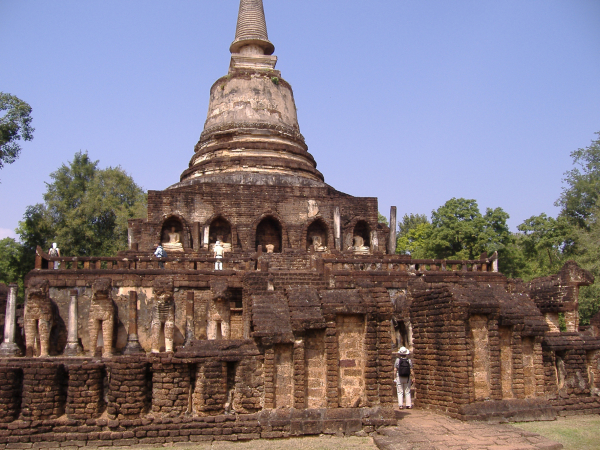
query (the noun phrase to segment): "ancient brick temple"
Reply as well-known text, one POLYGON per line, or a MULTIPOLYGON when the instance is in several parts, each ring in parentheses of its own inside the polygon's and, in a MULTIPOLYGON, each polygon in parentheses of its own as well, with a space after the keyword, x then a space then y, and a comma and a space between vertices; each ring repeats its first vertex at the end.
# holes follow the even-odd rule
POLYGON ((241 0, 229 72, 212 85, 206 125, 179 182, 164 190, 148 192, 148 218, 129 222, 129 249, 115 257, 52 257, 38 249, 35 269, 27 277, 24 317, 10 330, 17 319, 12 294, 8 293, 5 340, 0 351, 0 444, 21 443, 42 447, 51 440, 62 445, 153 444, 220 439, 240 440, 324 433, 365 433, 396 422, 393 409, 397 399, 392 375, 395 350, 403 344, 413 352, 416 408, 430 408, 459 418, 504 420, 552 418, 559 414, 600 413, 600 316, 586 332, 578 330, 578 287, 593 283, 591 275, 569 262, 558 275, 525 283, 508 279, 497 271, 497 256, 482 255, 479 260, 417 260, 395 254, 395 231, 379 223, 377 199, 352 197, 327 185, 299 130, 292 88, 275 68, 274 45, 268 40, 262 0, 241 0), (152 256, 159 242, 168 255, 163 258, 152 256), (564 316, 567 332, 558 329, 564 316))

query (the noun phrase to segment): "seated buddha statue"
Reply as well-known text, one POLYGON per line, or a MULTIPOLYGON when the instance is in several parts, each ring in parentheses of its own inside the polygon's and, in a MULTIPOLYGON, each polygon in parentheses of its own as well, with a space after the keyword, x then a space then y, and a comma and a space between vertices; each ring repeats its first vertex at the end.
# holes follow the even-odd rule
POLYGON ((322 245, 322 240, 321 236, 313 236, 312 239, 313 243, 313 247, 316 252, 323 252, 327 251, 327 247, 322 245))
POLYGON ((364 239, 360 236, 356 235, 358 236, 354 236, 354 245, 352 249, 355 254, 368 254, 369 252, 369 247, 364 245, 364 239))
POLYGON ((180 237, 180 233, 176 231, 174 226, 171 227, 171 231, 167 233, 168 235, 168 240, 162 243, 163 248, 168 252, 181 252, 184 250, 181 241, 180 237))

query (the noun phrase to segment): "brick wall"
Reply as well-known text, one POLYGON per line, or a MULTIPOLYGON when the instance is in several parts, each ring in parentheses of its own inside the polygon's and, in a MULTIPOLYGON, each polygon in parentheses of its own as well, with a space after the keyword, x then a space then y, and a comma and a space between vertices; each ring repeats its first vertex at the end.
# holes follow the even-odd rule
POLYGON ((200 184, 164 191, 148 191, 148 221, 130 221, 132 242, 137 243, 141 251, 150 252, 161 238, 164 220, 174 218, 181 222, 184 245, 191 249, 200 247, 192 242, 195 224, 199 226, 210 225, 215 218, 221 218, 229 222, 232 232, 232 244, 236 250, 253 251, 256 247, 256 228, 263 217, 270 217, 278 220, 282 228, 283 248, 307 249, 307 228, 318 218, 327 228, 328 241, 331 248, 333 241, 333 212, 335 207, 340 207, 342 235, 352 237, 357 221, 364 221, 368 226, 370 231, 378 230, 379 247, 374 250, 384 252, 387 239, 386 231, 378 226, 377 199, 353 197, 328 187, 279 186, 214 184, 200 184), (318 214, 312 217, 308 216, 308 200, 315 200, 318 205, 318 214))

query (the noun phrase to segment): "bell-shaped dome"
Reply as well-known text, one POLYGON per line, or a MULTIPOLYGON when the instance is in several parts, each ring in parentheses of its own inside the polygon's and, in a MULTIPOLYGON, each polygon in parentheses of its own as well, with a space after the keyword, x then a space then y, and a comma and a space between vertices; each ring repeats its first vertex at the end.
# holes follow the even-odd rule
POLYGON ((181 174, 181 182, 172 187, 193 183, 212 182, 247 184, 323 185, 323 176, 316 168, 316 162, 308 150, 299 128, 295 103, 291 86, 280 77, 280 72, 274 69, 276 58, 268 53, 275 47, 268 42, 262 0, 241 0, 235 40, 231 46, 232 56, 229 73, 215 82, 211 88, 207 119, 188 169, 181 174))

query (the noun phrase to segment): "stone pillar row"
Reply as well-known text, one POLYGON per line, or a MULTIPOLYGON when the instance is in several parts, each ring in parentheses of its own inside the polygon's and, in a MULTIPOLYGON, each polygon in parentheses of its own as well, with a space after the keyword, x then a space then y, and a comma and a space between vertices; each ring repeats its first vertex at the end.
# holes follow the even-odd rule
MULTIPOLYGON (((6 309, 4 333, 4 340, 0 346, 0 357, 9 357, 20 356, 21 352, 15 341, 16 321, 17 284, 10 284, 9 289, 9 294, 6 309)), ((74 288, 70 293, 69 313, 67 331, 67 342, 64 351, 64 356, 74 357, 79 356, 83 353, 83 349, 78 339, 78 291, 74 288)), ((138 335, 137 317, 138 305, 137 292, 132 290, 129 294, 129 320, 127 345, 122 353, 126 355, 146 354, 139 342, 138 335)), ((186 345, 190 344, 194 339, 194 292, 188 292, 186 307, 186 345)))

